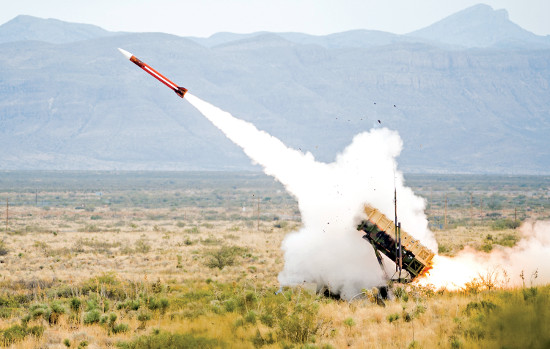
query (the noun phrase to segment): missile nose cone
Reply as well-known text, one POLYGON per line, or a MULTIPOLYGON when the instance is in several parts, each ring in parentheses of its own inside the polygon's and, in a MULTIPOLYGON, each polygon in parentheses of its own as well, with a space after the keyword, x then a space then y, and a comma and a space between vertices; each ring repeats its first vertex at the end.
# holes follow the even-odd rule
POLYGON ((133 55, 127 51, 123 49, 119 48, 118 49, 127 59, 131 59, 131 58, 133 55))

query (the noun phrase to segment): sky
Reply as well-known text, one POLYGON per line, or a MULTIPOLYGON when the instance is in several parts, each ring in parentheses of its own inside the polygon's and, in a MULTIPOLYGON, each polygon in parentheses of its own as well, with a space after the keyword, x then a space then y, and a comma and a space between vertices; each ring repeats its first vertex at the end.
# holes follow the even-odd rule
POLYGON ((218 32, 249 33, 259 31, 282 32, 299 32, 316 35, 323 35, 357 29, 379 30, 399 34, 407 33, 427 26, 447 16, 479 3, 484 3, 496 9, 506 9, 511 20, 525 29, 539 35, 550 35, 550 0, 282 0, 16 0, 0 0, 0 23, 4 23, 19 15, 29 15, 44 18, 54 18, 70 22, 93 24, 111 31, 146 32, 163 32, 183 36, 207 37, 218 32))

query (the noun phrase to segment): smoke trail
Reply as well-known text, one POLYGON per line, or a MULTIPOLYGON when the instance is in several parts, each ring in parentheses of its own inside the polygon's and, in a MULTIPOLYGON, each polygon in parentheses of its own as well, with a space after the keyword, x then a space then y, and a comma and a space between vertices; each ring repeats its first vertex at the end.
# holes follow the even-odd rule
POLYGON ((393 217, 393 193, 395 184, 399 197, 398 208, 401 223, 409 233, 428 247, 435 250, 437 245, 428 225, 424 212, 425 201, 414 195, 411 189, 404 186, 403 176, 397 169, 396 158, 401 151, 402 142, 397 132, 383 128, 361 133, 355 136, 351 144, 331 163, 317 162, 311 153, 305 153, 285 146, 280 140, 257 128, 250 123, 236 118, 188 93, 185 98, 231 140, 242 148, 251 159, 262 166, 265 173, 274 177, 297 199, 303 224, 301 229, 286 236, 282 245, 285 261, 284 270, 278 275, 281 285, 299 284, 305 281, 329 286, 334 293, 338 293, 345 298, 350 298, 362 289, 383 283, 382 274, 370 245, 362 239, 355 227, 363 217, 362 210, 364 204, 369 203, 388 216, 393 217))

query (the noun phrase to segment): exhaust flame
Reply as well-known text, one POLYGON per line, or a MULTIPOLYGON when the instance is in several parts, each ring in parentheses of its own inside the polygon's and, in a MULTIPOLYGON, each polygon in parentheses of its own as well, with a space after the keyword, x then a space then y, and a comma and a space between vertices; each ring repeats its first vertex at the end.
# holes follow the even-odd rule
MULTIPOLYGON (((400 220, 409 233, 430 249, 437 251, 437 245, 424 213, 425 201, 414 194, 410 188, 405 187, 402 173, 398 171, 395 159, 401 151, 402 142, 397 132, 382 128, 376 129, 356 135, 349 146, 331 163, 318 162, 311 153, 305 153, 285 146, 280 140, 257 128, 250 123, 236 118, 230 114, 188 93, 186 99, 254 161, 262 166, 265 173, 279 180, 297 200, 302 218, 303 226, 299 231, 288 234, 282 244, 286 264, 278 277, 282 286, 312 282, 329 287, 331 291, 349 299, 363 289, 384 283, 383 276, 372 249, 356 229, 358 223, 365 218, 362 208, 365 203, 371 204, 389 217, 393 216, 393 197, 394 185, 399 194, 398 211, 400 220)), ((533 224, 524 224, 521 229, 524 237, 515 247, 495 249, 489 254, 466 249, 454 257, 434 256, 433 268, 417 282, 421 285, 432 285, 437 288, 458 289, 463 288, 474 279, 502 281, 500 286, 520 284, 520 273, 527 279, 532 275, 537 275, 539 282, 550 282, 550 222, 538 222, 533 224)))

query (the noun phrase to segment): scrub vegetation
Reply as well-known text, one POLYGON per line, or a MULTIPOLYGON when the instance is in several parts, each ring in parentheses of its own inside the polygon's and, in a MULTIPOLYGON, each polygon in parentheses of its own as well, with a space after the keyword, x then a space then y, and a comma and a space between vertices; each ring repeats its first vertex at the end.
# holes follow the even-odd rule
MULTIPOLYGON (((297 204, 278 183, 263 175, 251 173, 98 173, 6 172, 0 174, 0 200, 9 204, 2 217, 0 245, 0 346, 18 348, 337 348, 345 347, 371 348, 546 348, 550 346, 550 287, 539 283, 535 269, 523 271, 524 286, 516 288, 502 288, 506 280, 489 279, 481 275, 459 291, 451 291, 396 285, 394 299, 379 301, 374 290, 366 290, 351 303, 312 293, 305 288, 279 288, 277 276, 284 263, 280 247, 283 237, 301 226, 297 204)), ((518 224, 525 219, 545 219, 550 217, 549 191, 550 179, 545 177, 415 176, 407 176, 407 183, 427 200, 430 223, 440 244, 440 253, 450 255, 467 246, 487 252, 496 246, 514 246, 519 239, 518 224)))

